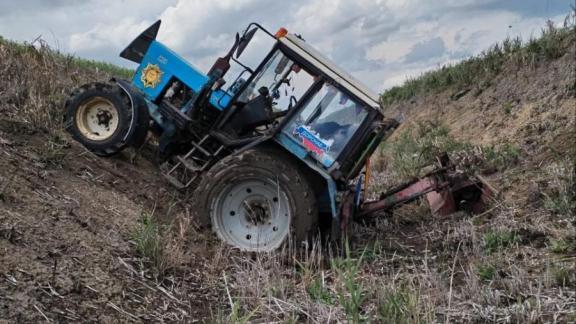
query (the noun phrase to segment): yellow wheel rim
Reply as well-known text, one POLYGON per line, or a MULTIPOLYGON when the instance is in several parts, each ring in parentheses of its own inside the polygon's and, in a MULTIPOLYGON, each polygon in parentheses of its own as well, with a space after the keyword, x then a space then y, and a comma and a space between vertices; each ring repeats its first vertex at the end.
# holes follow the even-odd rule
POLYGON ((81 134, 88 139, 94 141, 104 141, 112 137, 118 128, 119 122, 119 116, 118 111, 114 104, 108 99, 101 97, 94 97, 87 100, 80 105, 76 113, 76 125, 81 134))

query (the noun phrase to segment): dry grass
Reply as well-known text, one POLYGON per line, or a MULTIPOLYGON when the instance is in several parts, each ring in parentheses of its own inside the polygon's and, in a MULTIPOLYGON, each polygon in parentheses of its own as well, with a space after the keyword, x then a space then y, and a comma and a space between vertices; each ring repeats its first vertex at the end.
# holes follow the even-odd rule
POLYGON ((3 77, 0 80, 0 88, 4 90, 0 94, 0 112, 7 118, 21 121, 31 126, 36 131, 50 132, 62 129, 63 117, 63 103, 71 90, 81 84, 97 80, 106 80, 113 76, 127 76, 130 71, 108 64, 80 59, 51 50, 40 38, 31 44, 20 44, 4 40, 0 36, 0 72, 3 77))
MULTIPOLYGON (((362 236, 355 248, 343 253, 342 257, 329 257, 317 249, 307 252, 284 251, 275 254, 239 255, 235 251, 221 252, 229 258, 230 264, 219 277, 227 292, 227 310, 221 309, 214 319, 219 322, 307 322, 311 323, 342 322, 420 323, 439 322, 483 322, 487 321, 536 323, 543 321, 568 320, 576 310, 576 299, 574 278, 575 260, 565 255, 551 254, 539 241, 541 236, 533 234, 546 229, 537 224, 529 224, 515 216, 515 208, 503 205, 490 213, 490 223, 475 226, 471 218, 465 217, 458 221, 447 220, 440 222, 430 219, 419 226, 409 228, 391 223, 382 223, 375 228, 358 228, 357 234, 362 236), (487 235, 496 235, 496 246, 486 244, 487 235), (516 233, 508 241, 508 233, 516 233)), ((553 228, 542 233, 545 237, 557 235, 559 229, 553 228)), ((573 227, 565 229, 566 233, 575 231, 573 227)))

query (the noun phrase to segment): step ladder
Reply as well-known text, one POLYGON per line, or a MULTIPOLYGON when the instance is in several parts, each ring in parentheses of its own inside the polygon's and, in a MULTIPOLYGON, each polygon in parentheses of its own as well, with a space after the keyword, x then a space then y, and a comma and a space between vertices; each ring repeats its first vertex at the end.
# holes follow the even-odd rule
POLYGON ((162 164, 161 169, 164 176, 170 183, 179 189, 191 188, 195 188, 200 180, 200 175, 210 167, 215 161, 217 157, 225 147, 221 145, 216 151, 212 152, 206 147, 206 143, 209 139, 209 135, 205 135, 198 143, 191 141, 192 147, 185 155, 177 155, 172 157, 162 164))

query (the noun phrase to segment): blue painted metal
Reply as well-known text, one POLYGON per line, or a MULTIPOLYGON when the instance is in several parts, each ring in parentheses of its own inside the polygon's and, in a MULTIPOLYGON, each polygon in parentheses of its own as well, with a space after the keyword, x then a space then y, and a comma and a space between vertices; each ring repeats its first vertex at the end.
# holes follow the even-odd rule
POLYGON ((309 158, 310 154, 297 140, 292 137, 287 135, 283 132, 279 132, 274 138, 274 140, 290 152, 302 160, 312 169, 322 176, 327 181, 327 192, 330 208, 333 219, 338 220, 337 203, 336 199, 337 195, 337 188, 336 183, 324 168, 320 167, 315 161, 309 158))
POLYGON ((356 207, 358 207, 360 204, 362 196, 362 188, 364 177, 364 175, 361 175, 358 179, 358 180, 355 187, 355 191, 354 202, 356 207))
POLYGON ((142 61, 132 80, 133 84, 142 91, 149 100, 153 101, 157 99, 164 89, 172 77, 176 77, 196 92, 200 91, 205 84, 209 81, 208 77, 171 50, 159 42, 153 40, 149 48, 142 61), (160 79, 160 83, 153 87, 145 87, 142 80, 142 74, 144 69, 150 64, 157 65, 162 73, 160 79))
POLYGON ((277 142, 285 148, 290 152, 302 160, 305 160, 308 155, 309 155, 309 151, 307 150, 299 143, 292 137, 287 135, 283 132, 279 132, 274 138, 276 142, 277 142))
POLYGON ((311 150, 305 147, 303 143, 298 139, 294 136, 290 135, 290 130, 289 130, 291 126, 288 125, 277 135, 279 143, 283 145, 287 149, 294 154, 298 156, 302 159, 310 155, 314 159, 319 161, 326 169, 332 166, 334 162, 334 160, 329 154, 325 153, 321 155, 314 154, 310 154, 311 150))
MULTIPOLYGON (((177 54, 161 43, 153 40, 145 55, 132 80, 133 86, 139 89, 144 95, 148 105, 150 116, 165 130, 173 131, 174 125, 170 125, 164 121, 162 117, 158 111, 158 107, 154 103, 163 92, 171 78, 175 77, 195 92, 199 92, 209 81, 209 77, 204 74, 177 54), (145 86, 142 80, 142 72, 150 65, 155 65, 160 69, 161 73, 160 82, 153 87, 145 86)), ((223 90, 213 91, 210 102, 213 106, 221 110, 228 108, 232 96, 223 90)))

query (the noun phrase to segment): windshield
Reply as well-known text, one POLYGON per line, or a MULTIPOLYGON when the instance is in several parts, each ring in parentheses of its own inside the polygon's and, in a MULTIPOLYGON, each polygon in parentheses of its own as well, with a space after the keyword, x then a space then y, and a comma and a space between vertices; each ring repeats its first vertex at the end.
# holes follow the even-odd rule
POLYGON ((305 147, 310 151, 326 166, 330 166, 339 155, 367 116, 367 109, 358 102, 350 98, 344 93, 331 84, 325 83, 306 103, 301 110, 294 118, 284 132, 296 139, 305 147))
POLYGON ((244 90, 238 98, 238 101, 245 103, 259 95, 259 89, 265 87, 273 100, 273 107, 274 111, 283 111, 293 107, 296 103, 314 82, 314 78, 308 72, 304 70, 287 57, 279 49, 273 53, 271 57, 262 69, 257 74, 250 83, 244 90))

